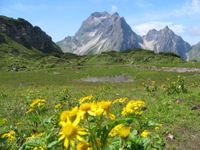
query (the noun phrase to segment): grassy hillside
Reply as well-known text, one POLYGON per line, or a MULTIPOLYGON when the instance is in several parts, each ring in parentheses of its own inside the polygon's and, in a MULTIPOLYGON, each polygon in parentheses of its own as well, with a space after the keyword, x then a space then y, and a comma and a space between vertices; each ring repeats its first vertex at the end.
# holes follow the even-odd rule
POLYGON ((19 68, 16 70, 31 70, 37 68, 37 69, 41 68, 45 68, 60 67, 77 65, 81 66, 86 65, 120 65, 124 64, 129 65, 142 65, 165 66, 172 66, 184 64, 184 61, 177 56, 172 54, 155 54, 150 51, 139 49, 133 49, 126 52, 117 52, 113 51, 100 54, 96 55, 78 56, 74 54, 67 53, 63 55, 62 54, 52 55, 43 54, 39 50, 32 48, 33 49, 28 49, 22 45, 14 41, 5 35, 1 34, 5 39, 7 41, 0 44, 0 55, 1 53, 0 68, 2 70, 13 70, 13 68, 19 68))
POLYGON ((49 68, 57 66, 62 66, 62 65, 70 63, 69 60, 74 58, 74 55, 68 54, 62 55, 64 56, 59 56, 59 54, 54 55, 46 54, 45 54, 38 50, 34 48, 31 48, 29 49, 18 43, 13 40, 4 34, 1 33, 0 36, 2 42, 0 42, 0 70, 15 71, 32 70, 36 69, 49 68))

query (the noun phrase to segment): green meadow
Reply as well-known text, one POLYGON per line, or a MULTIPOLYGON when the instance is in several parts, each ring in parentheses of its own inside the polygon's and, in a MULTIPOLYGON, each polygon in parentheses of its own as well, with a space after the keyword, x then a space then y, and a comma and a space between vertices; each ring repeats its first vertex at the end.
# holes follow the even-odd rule
POLYGON ((45 131, 45 127, 41 122, 47 120, 51 116, 59 115, 60 112, 78 104, 79 98, 89 95, 92 95, 98 99, 107 99, 112 100, 123 97, 136 100, 140 99, 145 101, 147 108, 144 113, 144 117, 157 123, 162 124, 162 128, 159 130, 159 134, 163 139, 166 145, 165 149, 196 149, 200 146, 198 141, 200 137, 200 77, 198 72, 181 73, 150 70, 145 66, 125 65, 87 65, 83 66, 71 66, 40 69, 36 69, 28 71, 13 72, 3 71, 0 72, 0 117, 1 125, 0 132, 3 133, 12 129, 17 133, 17 140, 15 144, 0 145, 1 149, 18 149, 24 143, 24 139, 34 133, 45 131), (32 124, 31 120, 35 120, 33 115, 31 119, 27 114, 31 101, 38 98, 46 99, 47 110, 39 116, 39 120, 32 124), (85 82, 81 79, 91 77, 103 77, 107 76, 111 77, 119 75, 126 75, 133 82, 108 83, 110 82, 85 82), (167 93, 165 86, 177 81, 178 76, 184 77, 184 87, 187 91, 174 92, 172 86, 172 93, 167 93), (54 106, 63 100, 67 102, 58 111, 54 106))

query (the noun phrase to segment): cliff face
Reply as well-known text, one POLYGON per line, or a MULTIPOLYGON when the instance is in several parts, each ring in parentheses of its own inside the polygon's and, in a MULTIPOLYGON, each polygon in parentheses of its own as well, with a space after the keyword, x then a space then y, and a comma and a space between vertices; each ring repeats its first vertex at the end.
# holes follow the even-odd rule
MULTIPOLYGON (((0 33, 2 33, 9 37, 13 40, 21 44, 27 48, 30 49, 34 48, 39 50, 44 53, 62 53, 60 49, 52 40, 50 36, 49 36, 37 26, 32 26, 29 22, 25 20, 20 18, 18 19, 9 18, 4 16, 0 16, 0 33)), ((0 43, 4 41, 3 40, 0 36, 0 43)))
POLYGON ((116 51, 124 51, 130 48, 136 48, 140 47, 138 42, 142 39, 137 34, 133 32, 130 26, 128 25, 123 17, 120 17, 118 13, 110 14, 106 12, 95 12, 90 15, 82 24, 80 28, 75 35, 76 36, 71 37, 67 37, 63 40, 57 43, 61 48, 64 52, 71 52, 79 55, 96 54, 107 51, 115 50, 116 51))
POLYGON ((166 52, 174 53, 180 56, 184 59, 188 58, 187 57, 187 54, 191 48, 190 44, 183 40, 180 36, 176 35, 173 31, 166 26, 165 28, 159 31, 158 31, 154 29, 149 31, 143 38, 142 48, 152 50, 156 52, 157 53, 164 52, 168 53, 166 52))

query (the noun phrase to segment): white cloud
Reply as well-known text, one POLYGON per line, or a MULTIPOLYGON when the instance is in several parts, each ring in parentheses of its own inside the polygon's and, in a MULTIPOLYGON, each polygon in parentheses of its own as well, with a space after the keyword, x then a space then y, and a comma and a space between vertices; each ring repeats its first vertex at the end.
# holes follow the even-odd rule
POLYGON ((194 26, 196 27, 192 27, 188 29, 189 34, 193 36, 200 36, 200 26, 194 26))
POLYGON ((191 0, 189 1, 188 1, 184 4, 186 5, 183 5, 180 9, 176 10, 175 9, 175 14, 176 16, 191 15, 197 14, 198 16, 200 13, 200 0, 191 0))
POLYGON ((118 11, 118 7, 116 5, 112 5, 111 8, 111 13, 114 13, 118 11))
POLYGON ((145 35, 149 30, 154 29, 158 30, 162 29, 166 26, 170 26, 168 27, 174 31, 174 32, 178 34, 182 34, 184 31, 184 26, 180 24, 175 24, 171 22, 164 22, 155 21, 151 22, 148 22, 136 25, 133 27, 136 32, 141 35, 145 35))

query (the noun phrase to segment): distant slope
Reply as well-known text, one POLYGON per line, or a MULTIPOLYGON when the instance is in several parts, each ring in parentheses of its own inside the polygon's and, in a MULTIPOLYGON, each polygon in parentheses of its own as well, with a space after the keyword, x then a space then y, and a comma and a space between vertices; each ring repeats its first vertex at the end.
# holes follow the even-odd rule
POLYGON ((61 61, 61 59, 55 56, 59 56, 63 54, 60 48, 52 41, 50 36, 49 36, 43 31, 38 27, 33 27, 30 23, 23 19, 15 19, 4 16, 0 16, 0 70, 6 70, 10 71, 11 70, 16 71, 34 68, 41 68, 61 61))
POLYGON ((2 33, 0 33, 0 70, 13 71, 33 70, 38 69, 47 68, 67 66, 75 61, 77 61, 77 56, 73 54, 48 54, 44 53, 39 50, 34 48, 30 49, 15 41, 9 37, 2 33))
POLYGON ((192 46, 192 48, 189 52, 188 57, 189 55, 189 60, 195 60, 200 61, 200 42, 192 46))
POLYGON ((124 52, 118 52, 114 51, 106 52, 100 53, 102 54, 90 55, 82 56, 80 60, 79 59, 79 64, 86 65, 98 64, 101 65, 105 65, 122 64, 120 65, 126 64, 135 65, 133 64, 139 65, 137 64, 143 65, 147 64, 151 66, 152 65, 161 65, 181 63, 184 62, 180 57, 174 54, 168 53, 163 53, 157 54, 153 52, 148 50, 138 49, 130 49, 124 52))
POLYGON ((20 19, 15 19, 4 16, 0 16, 0 33, 2 33, 10 38, 14 41, 22 45, 28 49, 37 49, 42 52, 45 53, 61 53, 61 49, 53 42, 50 36, 49 36, 37 26, 33 26, 27 21, 23 19, 19 18, 20 19))

